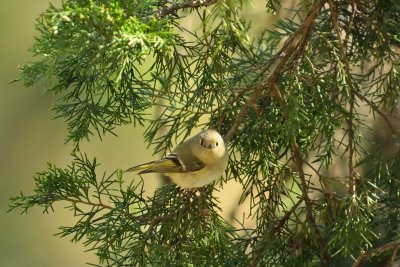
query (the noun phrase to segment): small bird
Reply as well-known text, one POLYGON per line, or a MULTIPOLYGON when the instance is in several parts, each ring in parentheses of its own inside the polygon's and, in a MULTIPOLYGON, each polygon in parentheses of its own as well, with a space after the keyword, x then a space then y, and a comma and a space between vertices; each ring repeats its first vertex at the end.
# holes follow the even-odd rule
POLYGON ((162 173, 170 178, 176 184, 182 188, 186 189, 202 187, 216 180, 221 177, 227 166, 228 162, 228 152, 223 138, 218 132, 212 129, 208 129, 203 131, 177 146, 173 152, 162 159, 134 166, 126 170, 127 172, 136 171, 140 171, 139 174, 152 173, 162 173))

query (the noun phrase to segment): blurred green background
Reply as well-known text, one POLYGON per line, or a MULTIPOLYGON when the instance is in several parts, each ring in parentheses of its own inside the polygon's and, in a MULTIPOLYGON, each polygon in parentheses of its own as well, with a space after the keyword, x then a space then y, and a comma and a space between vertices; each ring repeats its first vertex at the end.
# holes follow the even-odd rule
MULTIPOLYGON (((84 252, 86 248, 79 244, 72 244, 68 238, 61 238, 53 235, 58 232, 58 227, 64 225, 72 225, 75 219, 67 210, 63 208, 65 203, 60 203, 55 212, 43 215, 41 210, 35 208, 26 215, 21 215, 18 210, 8 213, 8 199, 22 191, 26 194, 31 194, 34 187, 33 177, 35 173, 46 169, 47 161, 62 167, 71 162, 70 154, 72 150, 71 144, 64 144, 66 135, 66 127, 63 119, 51 120, 54 114, 50 109, 55 98, 49 94, 44 94, 40 86, 25 88, 21 82, 9 84, 9 82, 19 77, 18 65, 23 64, 32 59, 32 55, 27 51, 33 43, 35 32, 34 28, 35 20, 49 5, 49 0, 24 1, 20 0, 0 0, 0 110, 0 263, 0 267, 41 266, 87 266, 86 262, 97 263, 97 259, 92 252, 84 252)), ((117 131, 118 137, 106 136, 102 143, 95 139, 90 144, 84 143, 81 148, 82 152, 87 153, 90 158, 96 157, 101 165, 99 170, 111 172, 117 169, 124 169, 135 163, 151 159, 151 151, 147 149, 141 137, 144 128, 123 127, 117 131), (140 151, 137 156, 134 151, 140 151)), ((160 182, 156 177, 146 177, 146 186, 149 192, 160 182)), ((50 1, 56 6, 60 4, 60 0, 50 1)))

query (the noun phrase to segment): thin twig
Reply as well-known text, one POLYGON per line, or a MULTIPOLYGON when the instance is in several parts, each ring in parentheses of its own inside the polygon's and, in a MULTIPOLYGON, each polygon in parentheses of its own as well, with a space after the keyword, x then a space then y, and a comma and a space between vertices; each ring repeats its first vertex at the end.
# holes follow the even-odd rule
POLYGON ((330 256, 327 250, 325 243, 316 223, 315 217, 314 217, 312 205, 312 201, 308 195, 308 191, 309 187, 307 183, 303 167, 304 161, 302 157, 299 149, 296 142, 295 138, 292 138, 291 143, 291 148, 294 158, 294 160, 299 172, 299 175, 302 187, 302 195, 304 199, 306 206, 306 217, 310 224, 314 229, 317 238, 317 242, 319 246, 318 249, 320 256, 321 261, 325 264, 328 264, 330 260, 330 256))
POLYGON ((218 0, 195 0, 193 1, 189 1, 178 4, 177 3, 173 3, 171 6, 161 9, 158 14, 159 17, 164 17, 172 14, 177 12, 178 10, 188 8, 193 8, 204 7, 212 5, 218 2, 218 0))
POLYGON ((354 154, 355 150, 354 143, 354 136, 353 121, 352 117, 354 113, 354 94, 352 91, 351 96, 350 103, 350 107, 349 111, 350 115, 348 122, 348 136, 349 142, 348 140, 349 156, 348 162, 349 176, 349 191, 350 197, 351 195, 354 201, 356 197, 356 186, 354 176, 354 154))
POLYGON ((390 267, 394 267, 395 265, 395 261, 397 254, 398 249, 399 251, 400 245, 400 244, 398 244, 393 251, 393 252, 390 259, 390 267))
POLYGON ((348 161, 349 177, 349 193, 353 200, 356 196, 356 186, 354 176, 354 154, 355 150, 354 143, 354 128, 353 119, 355 99, 355 94, 356 90, 352 81, 352 76, 351 74, 349 61, 346 55, 346 51, 341 38, 340 30, 338 20, 338 15, 333 4, 331 0, 328 0, 328 3, 332 20, 333 26, 338 39, 339 45, 339 50, 341 55, 341 59, 344 63, 346 75, 346 81, 349 86, 350 90, 350 96, 349 103, 350 101, 349 113, 350 113, 348 121, 348 143, 349 157, 348 161))
POLYGON ((326 185, 326 184, 325 180, 324 182, 325 176, 322 175, 312 164, 307 161, 305 161, 305 164, 309 166, 314 172, 318 177, 322 190, 320 191, 323 192, 325 194, 333 195, 332 189, 326 185))
POLYGON ((385 252, 393 249, 394 250, 398 249, 400 246, 400 239, 397 239, 397 240, 384 244, 378 247, 373 249, 368 252, 361 253, 356 260, 352 267, 358 267, 362 266, 362 264, 368 260, 373 257, 378 256, 385 252))
POLYGON ((301 197, 299 199, 291 208, 278 222, 273 229, 273 233, 275 234, 280 233, 284 225, 289 219, 291 215, 300 205, 303 201, 304 199, 305 198, 301 197))
MULTIPOLYGON (((298 201, 291 207, 289 211, 287 211, 285 215, 280 219, 271 232, 271 235, 274 234, 280 233, 282 229, 285 224, 289 219, 292 214, 300 205, 303 202, 304 198, 300 197, 298 201)), ((253 258, 251 264, 253 267, 257 266, 262 257, 265 250, 270 244, 269 240, 268 240, 263 239, 264 242, 262 246, 258 251, 258 252, 253 258)))
POLYGON ((176 216, 178 214, 175 212, 171 212, 163 215, 157 216, 156 216, 150 219, 149 223, 148 221, 149 227, 146 231, 145 235, 148 235, 153 229, 153 228, 161 222, 165 220, 170 219, 176 216))
POLYGON ((359 92, 355 90, 354 93, 357 97, 361 100, 365 102, 376 112, 382 117, 390 130, 392 134, 396 134, 396 131, 390 121, 387 115, 383 112, 370 100, 362 94, 359 92))
MULTIPOLYGON (((67 199, 65 200, 75 204, 80 204, 89 205, 95 207, 99 207, 105 209, 111 210, 115 210, 117 208, 101 203, 96 203, 89 201, 77 200, 71 199, 67 199)), ((128 218, 132 220, 142 221, 145 219, 144 216, 134 216, 130 213, 125 211, 120 211, 122 210, 118 209, 120 212, 122 214, 128 218)))
POLYGON ((105 209, 113 210, 114 208, 108 205, 101 203, 95 203, 90 201, 78 200, 71 199, 67 199, 65 200, 73 203, 76 204, 82 204, 98 207, 105 209))

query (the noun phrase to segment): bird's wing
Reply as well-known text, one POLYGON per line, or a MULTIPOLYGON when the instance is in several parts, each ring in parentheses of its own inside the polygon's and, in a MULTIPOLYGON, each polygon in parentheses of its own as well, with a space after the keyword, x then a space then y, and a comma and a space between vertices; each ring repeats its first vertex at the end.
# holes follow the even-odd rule
POLYGON ((140 169, 140 174, 156 172, 163 173, 177 173, 194 172, 200 170, 205 166, 203 162, 201 162, 198 158, 191 154, 185 153, 181 153, 178 159, 177 153, 172 153, 158 161, 155 161, 146 163, 132 167, 125 171, 139 171, 140 169))

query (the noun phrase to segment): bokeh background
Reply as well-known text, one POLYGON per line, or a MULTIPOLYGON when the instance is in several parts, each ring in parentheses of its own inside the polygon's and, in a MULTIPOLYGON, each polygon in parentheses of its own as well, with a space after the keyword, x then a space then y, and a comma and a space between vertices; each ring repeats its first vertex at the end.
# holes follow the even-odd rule
MULTIPOLYGON (((86 248, 79 244, 72 244, 68 238, 61 238, 55 235, 61 225, 72 225, 75 220, 71 214, 65 209, 63 203, 56 207, 56 212, 43 215, 41 210, 34 208, 26 215, 22 215, 16 210, 10 213, 6 213, 8 206, 8 199, 21 191, 27 194, 31 194, 34 187, 33 175, 37 172, 47 169, 47 161, 62 167, 70 163, 72 147, 69 143, 65 144, 66 126, 62 119, 51 120, 55 115, 50 109, 55 99, 51 94, 44 94, 40 85, 26 89, 21 82, 9 84, 9 82, 19 77, 18 65, 23 64, 32 59, 32 54, 27 50, 32 46, 36 33, 34 27, 36 18, 49 7, 49 0, 37 0, 33 1, 17 0, 0 0, 0 267, 7 267, 86 266, 88 262, 97 263, 97 259, 92 252, 85 252, 86 248)), ((101 164, 100 170, 111 172, 117 169, 123 169, 128 167, 132 164, 151 159, 151 151, 147 149, 141 137, 144 128, 133 128, 133 126, 122 127, 117 131, 118 137, 106 136, 102 143, 94 138, 94 142, 84 143, 81 150, 91 158, 96 157, 101 164)), ((159 180, 155 177, 147 177, 146 184, 150 191, 158 185, 159 180)), ((61 0, 51 0, 52 5, 60 6, 61 0)))
MULTIPOLYGON (((19 77, 18 65, 23 64, 32 59, 32 54, 27 50, 32 46, 36 33, 34 27, 36 18, 49 7, 49 0, 26 1, 22 0, 0 0, 0 267, 8 267, 87 266, 86 263, 97 263, 97 259, 93 252, 85 252, 86 248, 79 243, 74 244, 67 238, 54 237, 60 226, 74 224, 75 218, 64 207, 66 203, 60 203, 55 206, 55 213, 43 214, 40 209, 34 208, 26 215, 21 215, 18 210, 8 213, 8 199, 21 191, 25 194, 31 194, 34 188, 33 174, 47 169, 48 162, 61 167, 68 165, 71 161, 72 144, 65 144, 66 126, 62 119, 51 120, 55 115, 50 109, 55 99, 51 94, 44 94, 40 84, 26 89, 21 82, 8 83, 19 77)), ((117 130, 118 137, 108 135, 101 142, 95 138, 89 143, 82 142, 81 151, 91 158, 96 157, 101 166, 98 170, 111 172, 117 169, 124 169, 133 164, 152 159, 152 151, 146 147, 142 139, 143 127, 124 126, 117 130)), ((223 214, 228 217, 235 208, 240 192, 240 186, 231 181, 215 194, 220 198, 223 214)), ((244 15, 253 19, 253 33, 270 25, 278 16, 266 15, 263 1, 252 1, 251 12, 244 15)), ((157 176, 146 176, 145 187, 147 194, 151 195, 162 182, 157 176)), ((52 5, 59 6, 62 0, 51 0, 52 5)), ((294 1, 288 1, 292 6, 294 1)), ((190 19, 185 23, 191 23, 190 19)))

